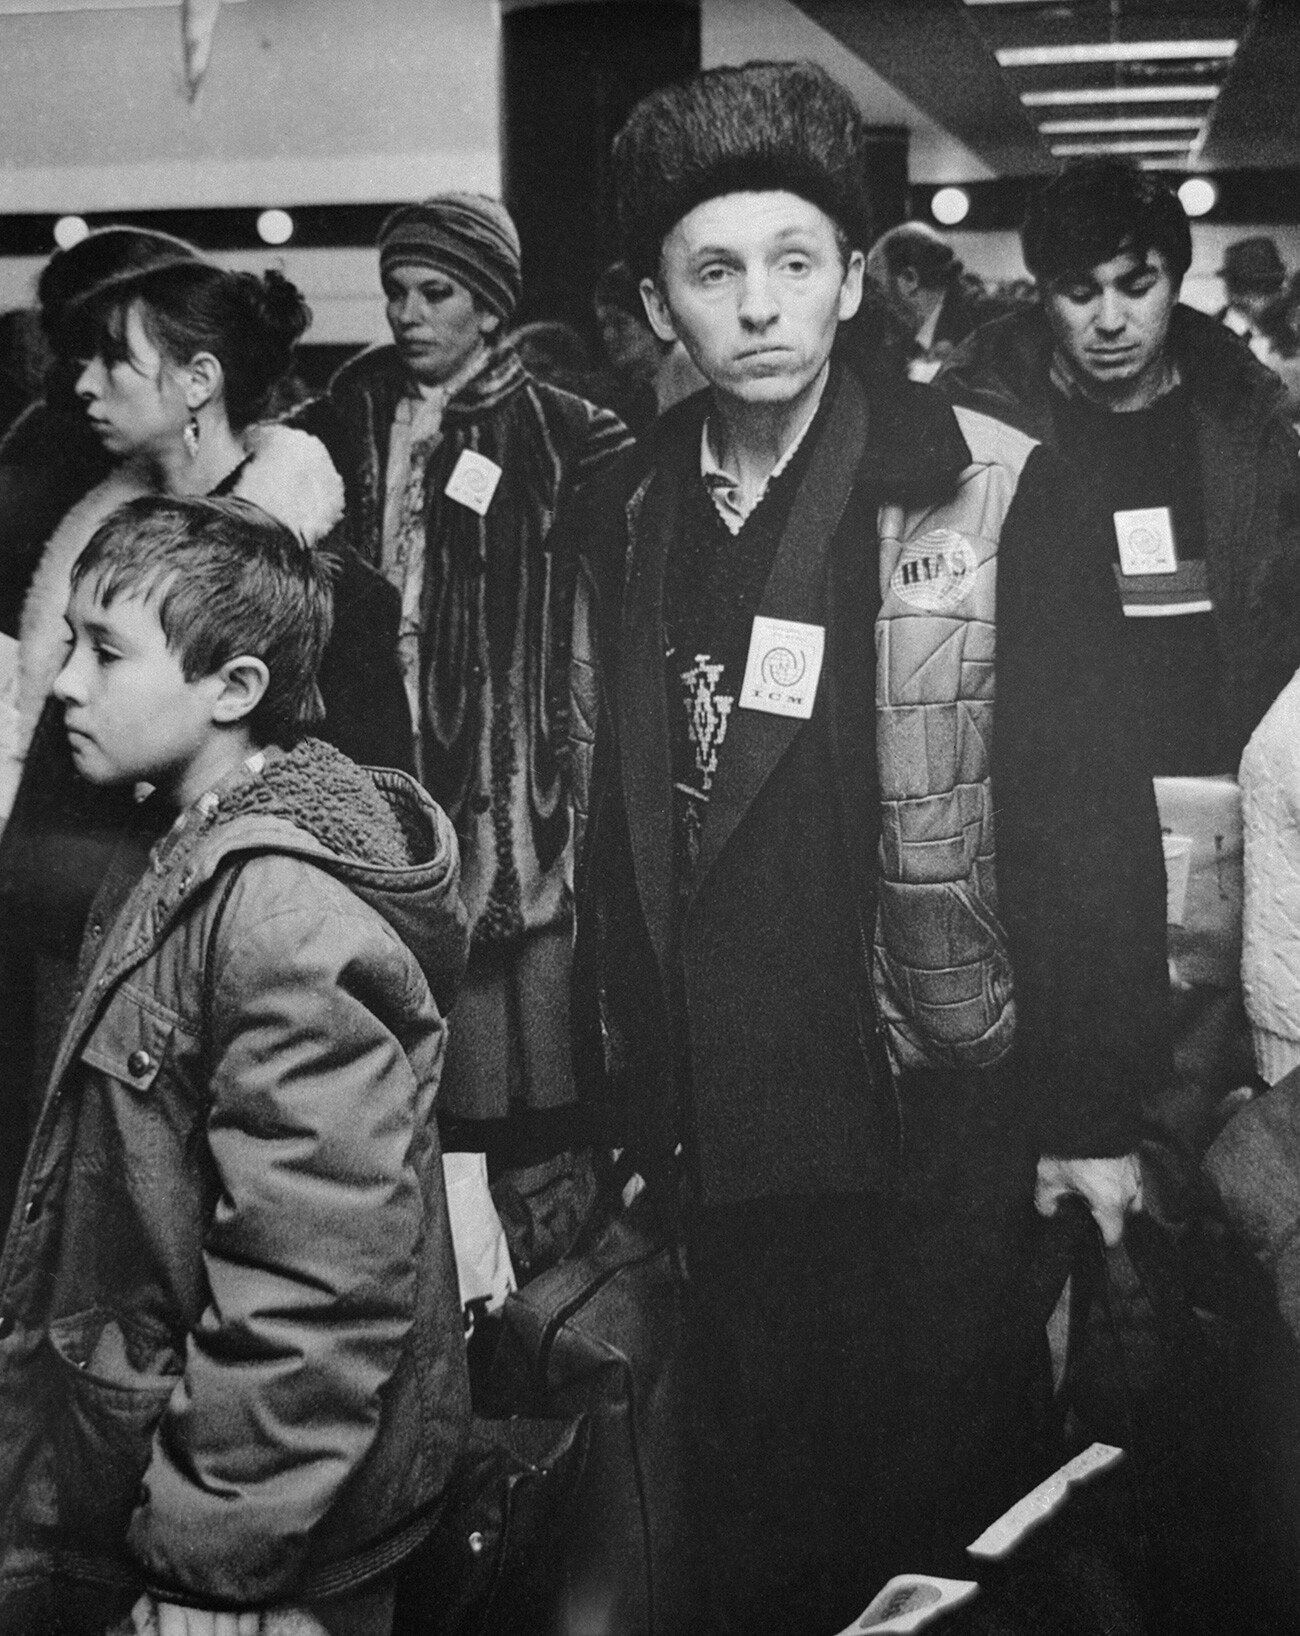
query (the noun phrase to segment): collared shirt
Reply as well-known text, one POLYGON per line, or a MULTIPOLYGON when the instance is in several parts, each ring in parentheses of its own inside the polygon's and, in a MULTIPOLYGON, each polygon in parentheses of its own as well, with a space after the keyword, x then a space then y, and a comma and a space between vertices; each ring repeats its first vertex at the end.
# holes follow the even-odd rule
POLYGON ((705 420, 701 433, 700 469, 702 481, 709 493, 722 521, 732 535, 736 535, 765 495, 772 481, 786 469, 798 450, 815 416, 824 391, 829 371, 829 361, 823 368, 814 386, 812 398, 803 421, 760 488, 749 497, 744 496, 738 476, 724 468, 714 450, 712 439, 712 416, 705 420))
POLYGON ((936 332, 947 296, 946 290, 943 296, 916 333, 913 343, 923 352, 929 352, 933 346, 936 332))

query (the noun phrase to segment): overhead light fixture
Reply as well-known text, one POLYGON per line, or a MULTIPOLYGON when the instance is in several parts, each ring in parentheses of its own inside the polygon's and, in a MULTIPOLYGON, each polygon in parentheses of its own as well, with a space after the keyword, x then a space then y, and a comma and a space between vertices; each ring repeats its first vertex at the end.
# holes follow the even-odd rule
POLYGON ((1134 154, 1169 152, 1189 152, 1190 144, 1187 140, 1138 139, 1095 142, 1065 142, 1052 144, 1050 151, 1058 157, 1069 157, 1104 154, 1134 154))
POLYGON ((54 222, 53 237, 58 248, 62 250, 69 250, 86 238, 90 231, 89 226, 83 217, 76 215, 65 215, 54 222))
MULTIPOLYGON (((85 12, 158 9, 179 9, 183 0, 0 0, 0 17, 85 12)), ((225 4, 244 4, 246 0, 221 0, 225 4)))
POLYGON ((1214 182, 1205 176, 1188 177, 1178 188, 1177 195, 1187 216, 1195 218, 1208 214, 1218 201, 1218 190, 1214 182))
POLYGON ((1232 39, 1182 40, 1084 43, 997 49, 994 56, 1003 68, 1027 68, 1128 62, 1132 61, 1230 59, 1237 52, 1237 42, 1232 39))
POLYGON ((930 210, 936 221, 945 226, 955 226, 965 219, 970 209, 970 197, 961 187, 949 186, 938 189, 930 200, 930 210))
POLYGON ((1046 120, 1038 124, 1039 133, 1046 135, 1075 135, 1148 131, 1198 130, 1203 122, 1199 117, 1132 116, 1127 118, 1069 119, 1046 120))
POLYGON ((1163 87, 1141 86, 1072 88, 1055 90, 1022 92, 1019 97, 1023 105, 1031 107, 1078 106, 1111 103, 1170 102, 1189 101, 1213 101, 1219 94, 1219 86, 1182 85, 1163 87))
POLYGON ((295 226, 292 216, 282 209, 266 209, 259 214, 256 224, 258 235, 265 244, 277 246, 285 244, 291 239, 295 226))

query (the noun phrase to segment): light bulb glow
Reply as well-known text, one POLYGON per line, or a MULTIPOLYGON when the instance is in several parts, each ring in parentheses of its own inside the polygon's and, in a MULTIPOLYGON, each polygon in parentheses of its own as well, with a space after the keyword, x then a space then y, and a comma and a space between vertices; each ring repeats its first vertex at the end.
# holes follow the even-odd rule
POLYGON ((269 245, 281 245, 287 243, 293 235, 294 225, 292 215, 281 209, 269 209, 260 213, 257 220, 257 232, 262 241, 269 245))
POLYGON ((970 200, 968 195, 963 189, 956 187, 945 187, 938 190, 932 197, 930 204, 931 213, 940 224, 946 226, 954 226, 963 221, 970 211, 970 200))
POLYGON ((58 248, 62 250, 70 249, 87 237, 90 230, 85 218, 75 215, 66 215, 57 220, 53 229, 53 237, 58 248))
POLYGON ((1178 197, 1187 216, 1195 218, 1203 216, 1213 209, 1218 200, 1218 191, 1215 185, 1209 178, 1197 176, 1186 179, 1178 188, 1178 197))

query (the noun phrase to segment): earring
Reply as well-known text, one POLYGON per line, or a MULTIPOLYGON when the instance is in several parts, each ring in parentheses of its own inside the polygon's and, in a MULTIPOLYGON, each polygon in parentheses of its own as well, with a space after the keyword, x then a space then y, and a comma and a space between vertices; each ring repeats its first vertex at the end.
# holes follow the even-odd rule
POLYGON ((200 427, 196 417, 192 414, 182 432, 184 445, 188 455, 192 459, 196 458, 199 452, 200 436, 200 427))

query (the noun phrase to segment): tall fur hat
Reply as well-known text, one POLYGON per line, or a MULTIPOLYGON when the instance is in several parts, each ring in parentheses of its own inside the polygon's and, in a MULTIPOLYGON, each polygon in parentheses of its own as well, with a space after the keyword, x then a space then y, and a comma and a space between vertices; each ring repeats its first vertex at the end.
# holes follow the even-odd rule
POLYGON ((821 67, 809 61, 763 62, 713 69, 652 93, 637 105, 613 145, 614 192, 624 255, 637 279, 655 276, 664 238, 683 217, 704 201, 733 192, 785 190, 811 201, 833 219, 855 247, 865 247, 871 236, 862 120, 848 92, 821 67))

